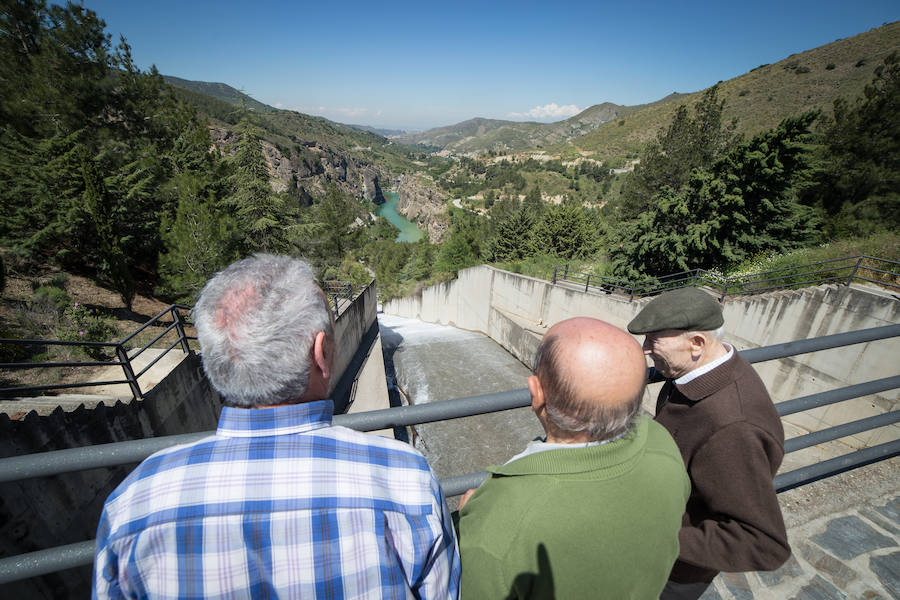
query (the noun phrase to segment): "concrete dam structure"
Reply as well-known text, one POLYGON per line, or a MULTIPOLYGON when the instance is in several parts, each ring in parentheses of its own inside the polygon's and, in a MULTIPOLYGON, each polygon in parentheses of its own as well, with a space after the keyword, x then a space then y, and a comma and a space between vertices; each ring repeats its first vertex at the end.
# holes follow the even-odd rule
MULTIPOLYGON (((623 328, 651 298, 632 300, 621 296, 593 293, 481 265, 460 271, 457 279, 426 288, 414 296, 391 300, 382 306, 385 314, 447 325, 485 334, 528 366, 542 336, 555 323, 574 316, 592 316, 623 328)), ((891 295, 869 286, 824 285, 796 290, 786 290, 726 299, 723 306, 725 319, 725 339, 740 351, 767 345, 892 324, 900 323, 900 303, 891 295)), ((756 366, 775 403, 797 397, 895 374, 900 354, 900 337, 761 363, 756 366)), ((896 389, 784 417, 786 438, 815 431, 851 420, 896 410, 900 401, 896 389)), ((896 424, 789 454, 782 470, 886 441, 900 439, 900 427, 896 424)), ((659 384, 649 386, 644 406, 652 413, 659 384)))
MULTIPOLYGON (((551 324, 573 316, 595 316, 622 327, 648 302, 595 294, 485 266, 460 271, 459 279, 422 290, 420 294, 386 303, 376 322, 375 289, 372 285, 343 310, 335 325, 339 351, 332 393, 338 412, 362 412, 389 406, 384 365, 396 369, 396 381, 413 403, 428 403, 524 387, 534 349, 551 324)), ((782 504, 803 509, 784 511, 798 541, 794 546, 798 559, 767 579, 758 573, 716 579, 716 597, 727 599, 755 597, 852 597, 872 591, 880 598, 900 583, 890 579, 891 563, 900 558, 900 499, 895 478, 872 482, 864 475, 866 499, 842 475, 808 486, 823 511, 810 515, 809 500, 785 492, 782 504), (881 533, 856 542, 868 548, 851 563, 834 565, 822 551, 825 543, 841 544, 842 525, 859 521, 881 533), (835 508, 828 500, 838 497, 856 502, 853 508, 835 508), (821 595, 829 581, 837 582, 836 594, 821 595), (806 540, 821 537, 823 529, 833 537, 813 544, 806 540), (881 587, 867 584, 878 579, 881 587)), ((5 456, 147 436, 214 428, 219 398, 211 391, 193 354, 141 401, 69 412, 59 409, 46 418, 33 413, 13 420, 0 416, 5 433, 5 456), (85 423, 73 436, 70 422, 75 415, 85 423)), ((824 286, 726 300, 726 339, 739 350, 900 322, 897 299, 864 287, 824 286)), ((3 552, 7 556, 92 538, 100 503, 114 484, 130 469, 126 466, 2 484, 5 507, 24 507, 6 521, 3 552), (91 498, 87 510, 65 510, 87 491, 91 498), (26 501, 40 496, 40 505, 26 501)), ((543 430, 527 408, 411 426, 411 440, 426 456, 441 479, 484 469, 485 465, 503 463, 543 430)), ((757 364, 775 402, 897 373, 900 339, 896 337, 757 364)), ((896 389, 785 417, 788 438, 857 417, 895 410, 898 400, 896 389)), ((789 454, 782 471, 899 437, 898 425, 890 425, 789 454)), ((47 598, 81 595, 87 582, 87 567, 71 570, 8 585, 9 589, 47 598)), ((875 465, 880 473, 896 474, 896 459, 875 465)), ((651 408, 656 389, 648 392, 645 408, 651 408)), ((389 428, 375 433, 393 435, 389 428)))

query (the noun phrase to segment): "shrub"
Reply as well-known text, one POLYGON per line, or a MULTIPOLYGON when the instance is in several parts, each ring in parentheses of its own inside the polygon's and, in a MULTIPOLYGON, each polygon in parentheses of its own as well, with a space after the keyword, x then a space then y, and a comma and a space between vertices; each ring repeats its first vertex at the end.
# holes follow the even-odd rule
POLYGON ((866 58, 860 58, 854 66, 858 68, 863 66, 868 63, 868 59, 866 58))
MULTIPOLYGON (((60 340, 90 342, 107 342, 117 332, 109 320, 98 315, 92 310, 77 302, 76 302, 65 308, 63 315, 63 320, 56 333, 60 340)), ((104 349, 100 347, 84 346, 83 351, 93 358, 98 359, 102 357, 104 349)))
POLYGON ((810 68, 806 66, 801 66, 797 68, 796 67, 795 73, 798 74, 803 74, 811 72, 810 68))
POLYGON ((836 67, 837 66, 833 63, 830 63, 825 66, 826 70, 834 70, 836 67))
POLYGON ((34 299, 32 303, 35 308, 43 308, 54 311, 60 315, 72 301, 65 290, 58 287, 47 285, 43 285, 34 290, 34 299))
MULTIPOLYGON (((26 354, 22 346, 12 343, 0 343, 0 362, 8 363, 21 361, 25 358, 26 354)), ((0 329, 0 338, 15 339, 22 337, 5 330, 0 329)))
POLYGON ((749 91, 745 90, 741 90, 738 95, 742 97, 748 95, 749 93, 749 91))

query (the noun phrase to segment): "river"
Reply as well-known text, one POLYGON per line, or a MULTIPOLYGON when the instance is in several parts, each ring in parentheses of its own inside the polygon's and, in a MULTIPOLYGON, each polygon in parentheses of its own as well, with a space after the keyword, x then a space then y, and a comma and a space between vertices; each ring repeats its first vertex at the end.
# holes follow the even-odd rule
POLYGON ((394 191, 383 191, 387 201, 376 208, 376 215, 385 217, 393 226, 397 228, 400 232, 395 241, 398 242, 416 242, 425 234, 415 224, 398 213, 396 209, 398 202, 398 193, 394 191))

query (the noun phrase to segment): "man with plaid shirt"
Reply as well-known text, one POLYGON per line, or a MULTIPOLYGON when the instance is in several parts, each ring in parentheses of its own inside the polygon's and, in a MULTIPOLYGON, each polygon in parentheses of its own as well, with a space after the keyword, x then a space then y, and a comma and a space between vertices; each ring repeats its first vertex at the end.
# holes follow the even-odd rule
POLYGON ((323 295, 305 263, 285 256, 257 255, 233 264, 206 283, 193 314, 203 352, 204 371, 226 401, 216 434, 197 442, 166 449, 145 460, 108 498, 98 528, 94 573, 93 598, 249 598, 272 597, 347 598, 457 598, 459 582, 459 559, 451 520, 440 487, 424 458, 409 445, 331 425, 333 405, 327 398, 334 354, 333 323, 323 295))

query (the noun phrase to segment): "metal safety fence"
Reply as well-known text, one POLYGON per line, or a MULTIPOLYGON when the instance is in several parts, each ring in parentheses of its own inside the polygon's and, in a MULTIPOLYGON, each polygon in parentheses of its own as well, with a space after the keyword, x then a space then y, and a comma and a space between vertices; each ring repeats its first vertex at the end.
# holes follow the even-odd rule
POLYGON ((29 361, 0 363, 0 369, 16 370, 60 368, 90 368, 118 366, 122 369, 124 379, 100 380, 88 382, 12 386, 0 388, 0 397, 19 396, 40 392, 124 384, 128 385, 135 400, 143 400, 143 394, 138 380, 167 354, 178 346, 185 353, 193 352, 189 343, 197 337, 186 334, 186 327, 191 325, 185 315, 189 315, 190 307, 173 303, 118 342, 104 342, 1 338, 0 344, 21 349, 22 354, 27 355, 49 346, 67 346, 89 351, 111 351, 117 360, 31 362, 29 361), (137 372, 133 361, 161 341, 169 342, 156 357, 137 372), (137 336, 152 327, 163 327, 154 337, 140 347, 128 348, 137 336))
MULTIPOLYGON (((199 440, 215 432, 202 432, 75 448, 0 459, 0 483, 61 474, 70 472, 138 463, 155 452, 170 446, 199 440)), ((429 404, 405 406, 353 414, 335 415, 334 424, 366 432, 459 418, 529 406, 531 402, 527 388, 510 391, 455 399, 429 404)), ((0 584, 91 564, 93 559, 94 541, 91 540, 0 559, 0 584)), ((886 326, 795 341, 742 351, 741 355, 752 364, 900 336, 900 324, 886 326)), ((774 481, 777 492, 781 492, 856 468, 900 455, 900 439, 870 447, 777 475, 774 481)), ((900 373, 883 378, 796 398, 775 405, 781 416, 825 406, 851 399, 900 388, 900 373)), ((786 452, 794 452, 807 447, 899 422, 900 411, 889 412, 788 439, 785 445, 786 452)), ((446 497, 456 496, 478 485, 487 477, 486 471, 447 478, 440 481, 446 497)), ((656 373, 651 368, 650 379, 657 379, 656 373)))
POLYGON ((751 274, 725 277, 716 272, 703 269, 695 269, 657 277, 634 281, 616 277, 572 271, 568 264, 553 267, 552 283, 567 282, 584 287, 585 292, 591 291, 626 296, 632 299, 678 288, 702 286, 716 291, 721 301, 728 296, 753 294, 782 289, 792 289, 829 283, 849 285, 854 282, 874 283, 892 291, 900 292, 900 262, 863 255, 858 255, 751 274))
POLYGON ((341 304, 341 300, 345 300, 345 304, 352 302, 354 298, 354 287, 350 281, 328 280, 323 282, 323 291, 328 299, 332 311, 335 317, 339 316, 341 304))

